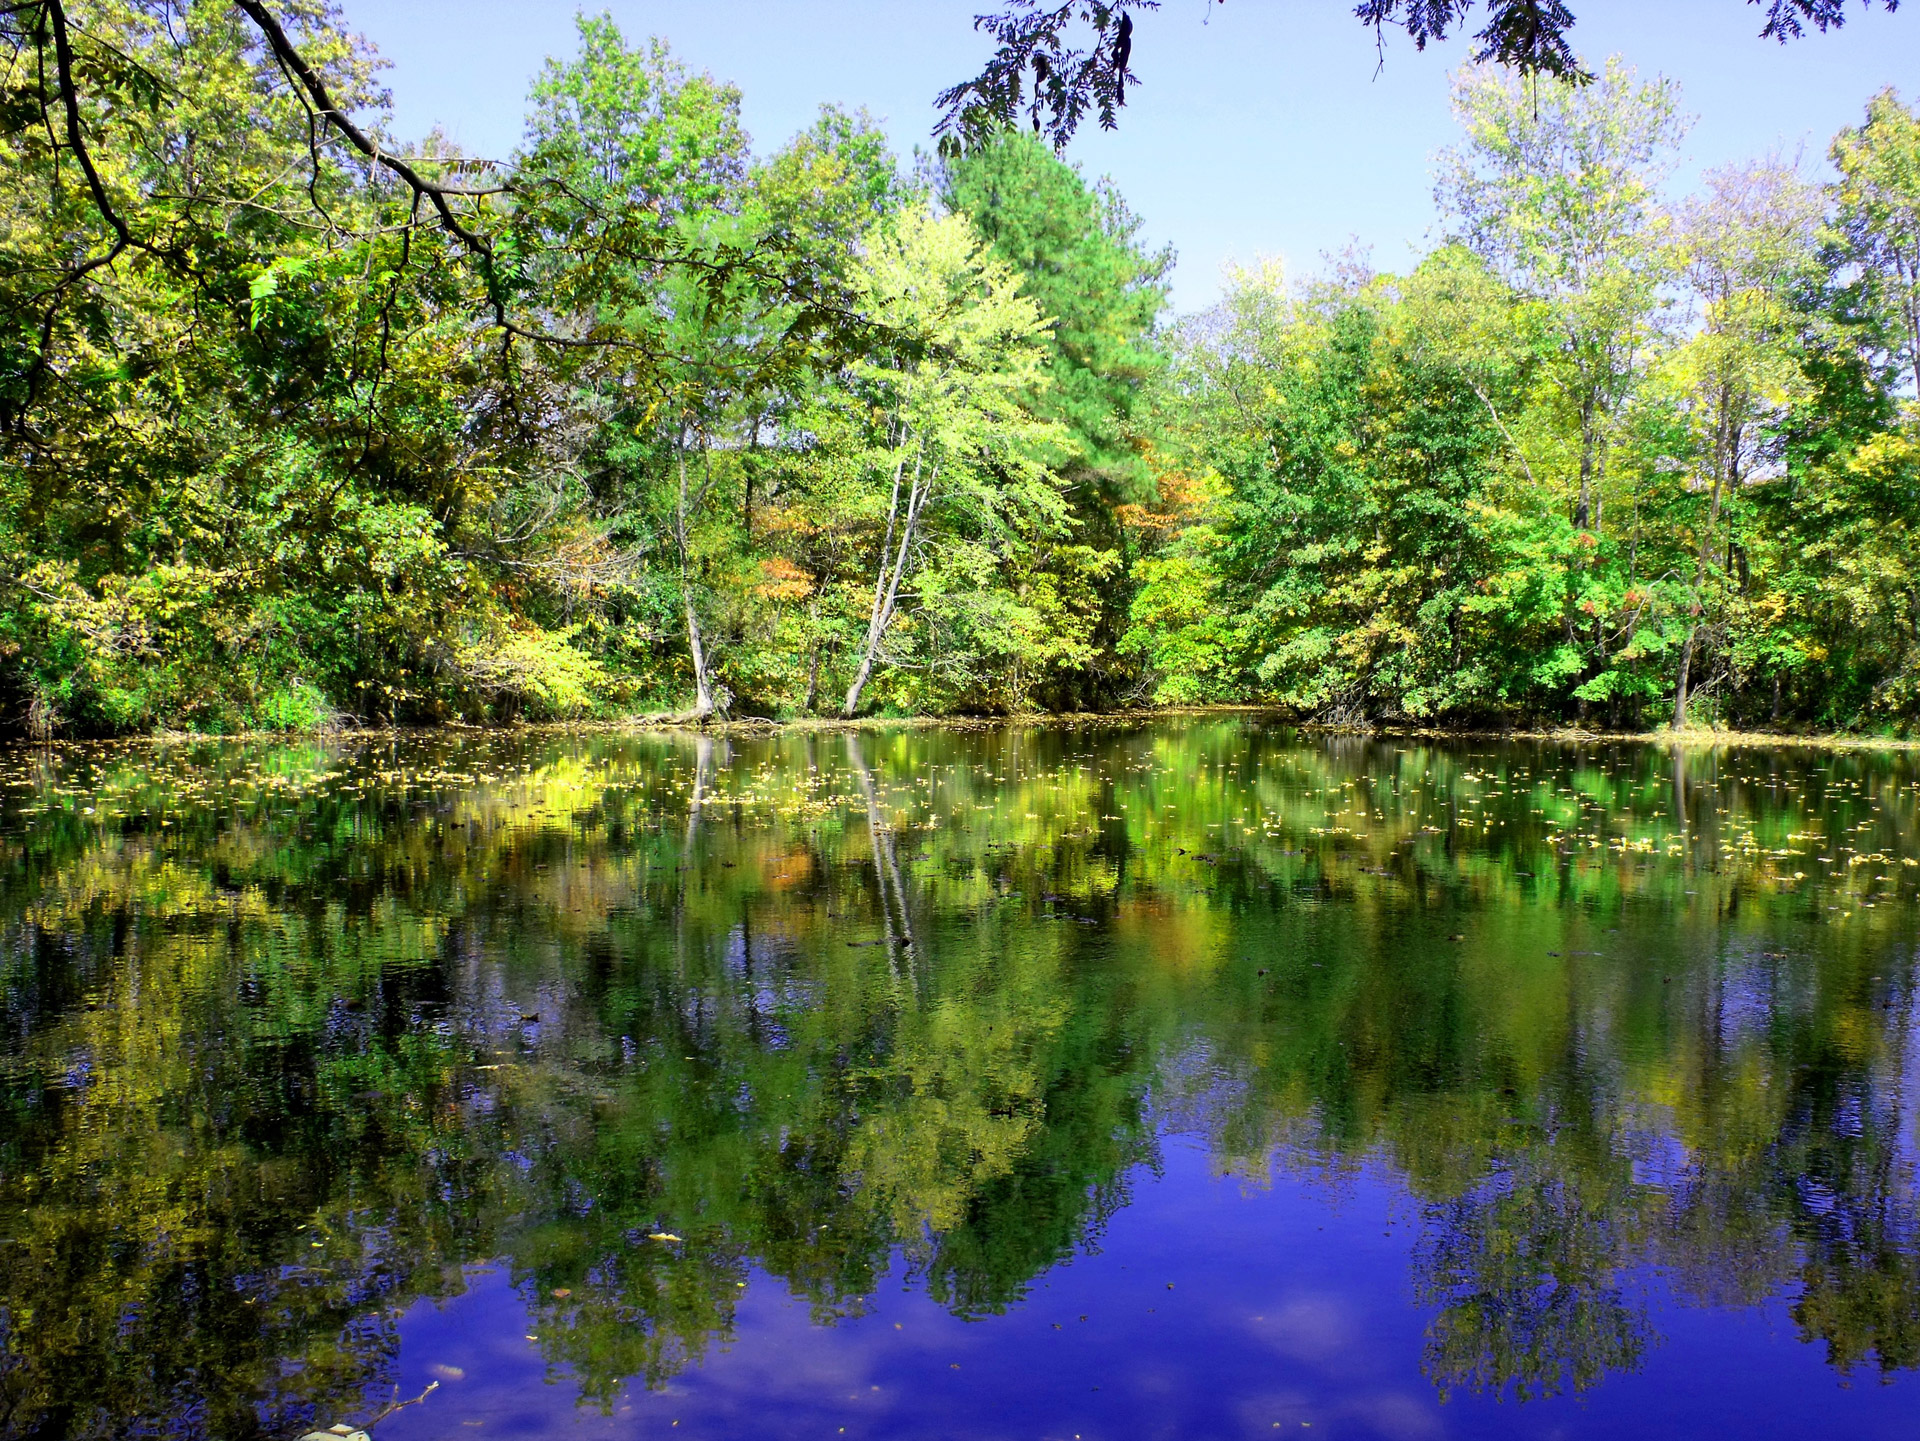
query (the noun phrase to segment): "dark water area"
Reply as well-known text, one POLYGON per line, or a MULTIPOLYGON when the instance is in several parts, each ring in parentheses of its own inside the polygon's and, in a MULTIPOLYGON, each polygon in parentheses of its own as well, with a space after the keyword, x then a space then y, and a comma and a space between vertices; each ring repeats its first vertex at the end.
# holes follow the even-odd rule
POLYGON ((1914 969, 1920 852, 1920 760, 1904 754, 1326 738, 1240 717, 1139 724, 717 738, 544 733, 14 752, 0 758, 0 1436, 279 1438, 373 1417, 376 1437, 977 1438, 1911 1437, 1920 1433, 1920 1273, 1914 969))

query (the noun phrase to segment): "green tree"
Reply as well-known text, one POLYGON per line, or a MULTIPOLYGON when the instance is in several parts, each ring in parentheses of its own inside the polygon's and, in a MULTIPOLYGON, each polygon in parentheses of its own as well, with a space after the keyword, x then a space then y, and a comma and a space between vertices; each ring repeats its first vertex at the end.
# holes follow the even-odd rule
POLYGON ((1841 131, 1832 144, 1831 157, 1841 176, 1834 193, 1836 227, 1845 259, 1861 268, 1857 286, 1866 305, 1883 319, 1893 362, 1904 369, 1920 399, 1920 118, 1890 88, 1870 99, 1864 124, 1841 131))
POLYGON ((1519 294, 1540 304, 1557 342, 1556 384, 1578 429, 1578 483, 1573 498, 1573 524, 1582 531, 1600 526, 1600 496, 1614 424, 1644 364, 1665 305, 1663 287, 1673 273, 1659 191, 1687 125, 1678 112, 1678 88, 1662 78, 1641 85, 1627 66, 1615 57, 1592 85, 1521 83, 1509 74, 1485 67, 1463 71, 1454 86, 1454 112, 1468 135, 1463 145, 1445 155, 1436 197, 1459 237, 1519 294))
MULTIPOLYGON (((530 420, 553 378, 511 342, 498 356, 475 347, 472 320, 487 290, 452 234, 420 219, 420 192, 312 119, 237 10, 100 4, 73 18, 47 4, 10 15, 30 53, 51 39, 78 97, 64 124, 8 129, 0 148, 8 208, 4 339, 10 426, 0 462, 5 478, 7 689, 43 729, 320 725, 337 713, 417 719, 583 705, 602 679, 561 633, 506 605, 496 586, 551 530, 518 522, 556 472, 549 434, 530 420)), ((312 84, 351 108, 369 101, 372 59, 331 26, 322 10, 298 10, 312 84)), ((397 143, 380 152, 411 175, 427 163, 397 143)))
POLYGON ((551 59, 533 86, 526 144, 516 167, 565 198, 544 212, 547 265, 565 272, 581 260, 568 241, 599 214, 627 205, 647 205, 694 265, 581 276, 566 287, 581 304, 612 318, 624 341, 592 378, 609 395, 616 448, 607 459, 627 472, 634 494, 620 499, 639 508, 671 551, 666 573, 681 621, 695 697, 690 716, 703 719, 716 709, 706 629, 700 529, 714 482, 710 458, 715 436, 735 417, 740 381, 754 369, 751 348, 759 330, 756 287, 737 259, 750 242, 751 221, 742 216, 748 153, 736 90, 687 73, 659 40, 631 49, 610 17, 578 17, 579 54, 567 64, 551 59))
MULTIPOLYGON (((1810 392, 1799 345, 1806 323, 1794 304, 1813 275, 1820 212, 1819 195, 1786 166, 1775 163, 1707 175, 1706 192, 1681 209, 1680 221, 1687 276, 1700 307, 1700 328, 1670 360, 1684 391, 1690 458, 1707 503, 1696 525, 1696 549, 1690 609, 1694 619, 1680 648, 1671 725, 1684 728, 1697 647, 1710 621, 1709 575, 1723 549, 1719 530, 1725 500, 1780 457, 1782 425, 1791 407, 1810 392)), ((1724 548, 1730 570, 1735 541, 1729 536, 1724 548)))
POLYGON ((1146 499, 1152 486, 1141 454, 1156 423, 1148 408, 1166 363, 1155 329, 1165 306, 1172 251, 1148 252, 1140 240, 1141 223, 1107 180, 1092 185, 1033 137, 1010 131, 992 145, 949 161, 942 170, 942 198, 947 207, 966 215, 998 256, 1013 266, 1049 324, 1048 382, 1030 401, 1034 413, 1063 427, 1067 440, 1054 462, 1073 498, 1075 541, 1038 552, 1023 588, 1038 604, 1052 602, 1057 630, 1085 637, 1075 652, 1093 652, 1040 690, 1047 703, 1073 709, 1093 708, 1116 700, 1130 670, 1115 654, 1121 621, 1132 598, 1125 564, 1129 534, 1116 509, 1146 499))
MULTIPOLYGON (((887 664, 903 598, 930 630, 996 633, 1010 649, 1022 639, 1006 630, 1018 621, 996 581, 996 570, 1012 546, 1066 525, 1067 506, 1042 450, 1060 439, 1059 429, 1031 416, 1025 405, 1044 377, 1043 321, 1033 300, 1019 293, 1018 273, 988 252, 966 219, 913 207, 871 237, 854 284, 862 312, 887 336, 887 349, 851 363, 841 417, 857 445, 846 462, 859 477, 858 500, 877 546, 871 554, 872 600, 843 710, 852 717, 876 668, 887 664)), ((939 636, 920 636, 921 664, 966 666, 966 655, 942 656, 939 636)))
POLYGON ((953 160, 944 167, 940 198, 949 209, 964 214, 996 255, 1015 270, 1049 327, 1048 384, 1032 399, 1035 413, 1068 429, 1070 446, 1062 470, 1077 484, 1094 484, 1110 501, 1135 498, 1141 465, 1131 441, 1147 389, 1165 363, 1154 342, 1154 329, 1166 303, 1172 251, 1147 252, 1139 240, 1140 222, 1108 181, 1093 185, 1032 137, 1011 131, 983 150, 953 160))

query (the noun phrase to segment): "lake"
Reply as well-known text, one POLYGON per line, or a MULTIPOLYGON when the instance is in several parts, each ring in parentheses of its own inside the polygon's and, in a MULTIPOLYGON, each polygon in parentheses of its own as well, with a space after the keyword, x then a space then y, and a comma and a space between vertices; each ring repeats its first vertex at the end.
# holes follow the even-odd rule
POLYGON ((1920 758, 1901 753, 1366 738, 1297 732, 1254 715, 1157 721, 719 737, 542 731, 21 750, 0 757, 5 982, 0 1023, 0 1436, 277 1438, 377 1416, 377 1437, 974 1438, 1913 1437, 1920 1429, 1920 1218, 1915 987, 1920 758))

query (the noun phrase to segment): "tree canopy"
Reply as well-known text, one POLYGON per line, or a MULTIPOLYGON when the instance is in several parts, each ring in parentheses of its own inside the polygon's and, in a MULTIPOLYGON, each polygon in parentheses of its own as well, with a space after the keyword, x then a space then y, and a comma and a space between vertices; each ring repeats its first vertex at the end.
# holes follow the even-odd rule
POLYGON ((1683 111, 1676 85, 1611 57, 1583 83, 1484 62, 1454 77, 1459 139, 1436 164, 1439 244, 1401 276, 1349 256, 1320 277, 1243 270, 1210 313, 1168 318, 1170 264, 1110 182, 1083 174, 1030 132, 1000 127, 969 150, 902 163, 869 116, 834 109, 772 144, 747 135, 738 91, 597 16, 535 77, 514 153, 485 162, 384 128, 375 54, 322 9, 207 0, 40 0, 9 12, 15 103, 0 137, 0 723, 44 736, 577 716, 670 718, 1087 710, 1157 701, 1270 703, 1322 721, 1445 723, 1767 724, 1907 730, 1920 723, 1919 557, 1910 548, 1920 343, 1920 125, 1892 90, 1834 139, 1826 182, 1764 155, 1672 193, 1683 111))

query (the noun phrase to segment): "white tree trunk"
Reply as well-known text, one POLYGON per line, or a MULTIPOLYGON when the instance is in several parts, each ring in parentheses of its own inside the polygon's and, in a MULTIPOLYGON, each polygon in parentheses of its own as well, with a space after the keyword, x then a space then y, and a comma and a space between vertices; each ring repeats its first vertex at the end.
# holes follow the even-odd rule
POLYGON ((690 575, 688 522, 689 518, 689 489, 684 446, 679 446, 677 455, 678 473, 678 493, 675 522, 675 537, 678 553, 685 622, 696 690, 696 698, 693 718, 704 720, 713 714, 715 708, 703 636, 698 617, 690 575))
POLYGON ((896 466, 890 503, 886 536, 882 547, 869 626, 856 672, 843 706, 843 716, 850 719, 856 714, 861 694, 872 675, 885 636, 895 614, 900 586, 911 562, 913 544, 923 507, 938 477, 938 465, 923 471, 922 456, 916 454, 912 479, 909 484, 905 512, 901 511, 901 485, 905 468, 904 456, 896 466))

